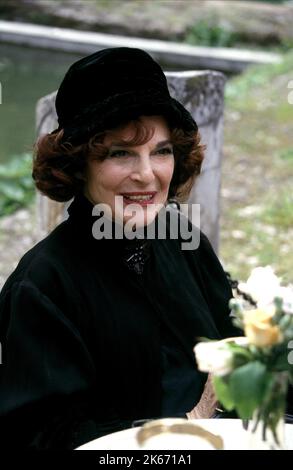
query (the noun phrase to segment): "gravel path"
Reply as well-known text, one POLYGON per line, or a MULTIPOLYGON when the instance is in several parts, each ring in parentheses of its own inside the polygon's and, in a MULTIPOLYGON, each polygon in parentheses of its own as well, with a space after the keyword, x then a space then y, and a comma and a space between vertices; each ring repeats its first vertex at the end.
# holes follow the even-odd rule
POLYGON ((22 255, 38 241, 35 235, 34 237, 35 229, 35 210, 33 206, 28 209, 19 210, 13 214, 0 219, 0 250, 1 254, 0 259, 0 289, 1 289, 6 279, 15 268, 22 255))

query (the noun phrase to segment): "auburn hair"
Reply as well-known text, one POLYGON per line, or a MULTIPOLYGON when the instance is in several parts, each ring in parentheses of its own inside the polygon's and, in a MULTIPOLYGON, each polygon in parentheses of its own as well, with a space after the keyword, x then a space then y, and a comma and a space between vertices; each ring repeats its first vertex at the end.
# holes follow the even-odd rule
MULTIPOLYGON (((125 127, 131 124, 135 132, 131 138, 123 141, 124 145, 132 146, 141 145, 148 141, 154 133, 154 129, 147 127, 138 119, 114 129, 99 133, 90 138, 88 142, 80 145, 74 145, 68 142, 63 142, 63 129, 58 132, 41 136, 34 146, 33 171, 32 176, 39 191, 53 200, 64 202, 69 200, 82 190, 85 183, 85 173, 87 162, 89 158, 102 161, 107 157, 109 149, 103 144, 105 136, 125 127)), ((186 201, 196 177, 200 172, 204 154, 205 146, 200 143, 200 135, 198 131, 187 131, 177 128, 170 129, 171 137, 175 162, 174 171, 169 189, 168 198, 175 198, 181 202, 186 201)))

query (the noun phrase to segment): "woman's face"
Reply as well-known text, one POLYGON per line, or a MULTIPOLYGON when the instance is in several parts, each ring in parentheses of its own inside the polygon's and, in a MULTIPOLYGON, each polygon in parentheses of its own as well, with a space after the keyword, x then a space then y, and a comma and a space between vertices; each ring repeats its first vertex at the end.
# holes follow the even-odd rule
POLYGON ((133 219, 133 213, 129 210, 136 207, 135 220, 136 227, 140 227, 151 223, 160 209, 159 204, 165 204, 168 196, 169 187, 174 169, 173 147, 170 141, 170 131, 164 118, 160 116, 143 116, 139 119, 145 127, 153 129, 152 137, 146 143, 136 146, 123 145, 120 140, 131 140, 136 133, 130 124, 122 129, 116 130, 106 135, 103 143, 109 150, 107 157, 102 161, 89 159, 86 172, 86 180, 84 192, 86 197, 94 204, 103 203, 108 205, 112 212, 112 216, 118 217, 125 224, 128 220, 133 219), (117 205, 117 195, 121 203, 117 205))

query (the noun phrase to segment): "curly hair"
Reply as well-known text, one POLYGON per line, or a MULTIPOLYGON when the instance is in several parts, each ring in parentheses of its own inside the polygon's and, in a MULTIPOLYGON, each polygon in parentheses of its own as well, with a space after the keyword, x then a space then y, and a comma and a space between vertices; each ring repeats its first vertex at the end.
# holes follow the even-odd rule
MULTIPOLYGON (((88 159, 92 158, 102 161, 107 157, 109 149, 102 143, 106 134, 113 132, 113 130, 104 131, 95 135, 86 143, 76 146, 68 142, 63 142, 63 129, 58 132, 42 136, 35 144, 32 176, 39 191, 55 201, 64 202, 69 200, 82 190, 85 183, 85 172, 88 159)), ((195 179, 200 172, 204 154, 205 146, 200 143, 200 135, 198 131, 187 131, 176 128, 170 129, 175 163, 174 171, 169 188, 168 198, 175 198, 181 202, 187 199, 195 179)), ((151 138, 149 130, 139 119, 123 124, 119 128, 125 127, 131 123, 135 129, 135 135, 124 143, 129 146, 142 145, 151 138)))

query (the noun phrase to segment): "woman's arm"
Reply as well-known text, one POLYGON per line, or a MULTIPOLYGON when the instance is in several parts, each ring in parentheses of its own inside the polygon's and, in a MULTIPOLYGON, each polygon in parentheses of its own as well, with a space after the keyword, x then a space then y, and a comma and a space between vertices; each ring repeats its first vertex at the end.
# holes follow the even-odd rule
POLYGON ((209 374, 200 400, 196 406, 189 412, 187 414, 188 419, 207 419, 213 417, 216 411, 218 404, 214 390, 210 374, 209 374))
POLYGON ((3 358, 0 368, 0 421, 2 445, 33 449, 73 448, 85 442, 117 430, 129 427, 129 423, 124 423, 120 421, 107 398, 102 377, 98 377, 92 358, 79 332, 73 323, 60 311, 56 305, 33 284, 28 281, 20 281, 0 295, 0 327, 3 358))

